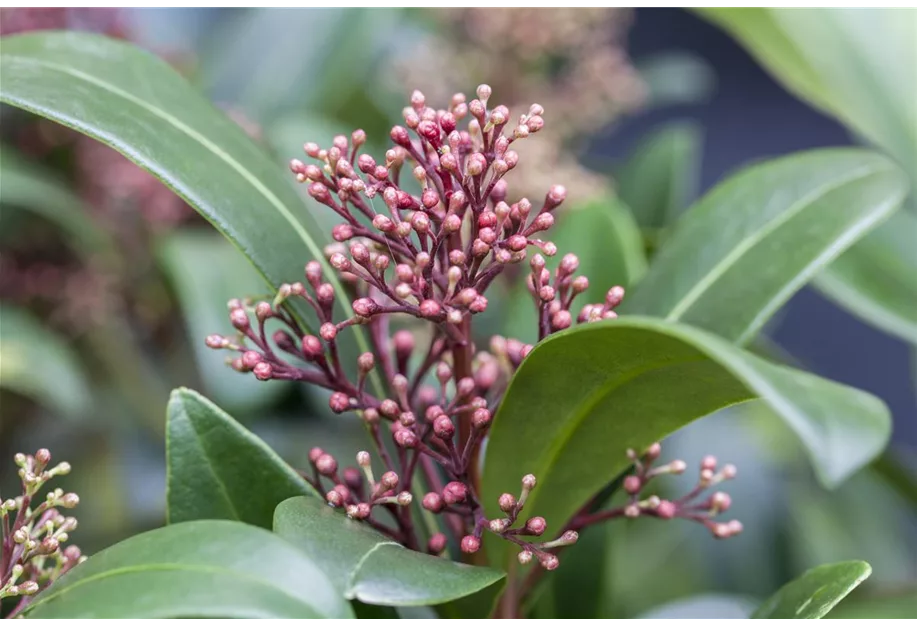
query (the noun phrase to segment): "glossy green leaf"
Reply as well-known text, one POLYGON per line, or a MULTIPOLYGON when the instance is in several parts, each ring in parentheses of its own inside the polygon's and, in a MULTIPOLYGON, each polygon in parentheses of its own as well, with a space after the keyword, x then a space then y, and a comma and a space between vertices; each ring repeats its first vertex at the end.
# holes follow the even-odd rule
POLYGON ((368 604, 400 606, 435 605, 470 595, 503 579, 504 573, 492 569, 466 565, 406 549, 366 525, 349 519, 340 512, 328 507, 321 499, 299 497, 283 501, 275 512, 273 531, 297 547, 318 564, 348 599, 355 599, 368 604))
POLYGON ((350 606, 338 593, 319 565, 270 532, 237 522, 223 521, 198 521, 173 525, 140 534, 106 549, 64 576, 36 598, 24 613, 30 618, 52 619, 69 618, 353 618, 350 606))
POLYGON ((822 293, 863 320, 891 334, 917 345, 917 234, 917 216, 901 211, 838 258, 815 279, 814 284, 822 293))
POLYGON ((616 173, 617 191, 623 201, 632 208, 635 219, 641 228, 656 230, 666 227, 685 209, 698 191, 702 148, 702 130, 696 123, 680 121, 669 123, 650 133, 635 147, 630 157, 616 173))
MULTIPOLYGON (((325 265, 327 278, 334 286, 346 316, 352 315, 349 298, 321 252, 324 236, 320 236, 295 190, 288 172, 276 165, 241 128, 200 96, 191 86, 161 59, 123 42, 85 33, 51 32, 4 37, 0 51, 0 100, 68 126, 112 147, 159 178, 197 210, 239 248, 273 287, 301 278, 303 264, 313 257, 325 265)), ((368 350, 362 329, 354 328, 361 350, 368 350)))
POLYGON ((872 9, 706 8, 700 12, 735 37, 779 80, 791 91, 825 112, 833 116, 895 157, 913 181, 917 181, 917 109, 914 105, 914 95, 917 91, 917 74, 912 70, 917 54, 917 23, 911 9, 872 9))
POLYGON ((756 610, 750 618, 761 619, 817 619, 823 617, 845 597, 870 576, 872 569, 868 563, 860 561, 849 561, 819 566, 805 572, 798 578, 785 585, 756 610))
POLYGON ((85 256, 111 254, 114 244, 109 235, 92 222, 88 207, 68 189, 64 183, 36 164, 30 162, 7 147, 0 147, 0 205, 30 210, 59 226, 71 240, 75 250, 85 256))
POLYGON ((858 239, 885 220, 898 208, 907 191, 906 181, 896 166, 883 156, 859 149, 825 149, 800 153, 751 166, 719 184, 688 210, 679 220, 635 292, 624 300, 622 312, 650 315, 703 328, 740 344, 749 342, 767 321, 794 293, 858 239))
POLYGON ((167 430, 167 515, 169 523, 208 519, 224 519, 240 521, 271 529, 274 507, 288 497, 315 493, 314 489, 262 441, 243 427, 210 401, 192 390, 180 388, 173 392, 168 405, 167 430))
POLYGON ((44 326, 26 311, 4 305, 0 307, 0 386, 31 398, 36 402, 64 416, 77 417, 85 413, 91 405, 89 385, 76 354, 71 349, 67 340, 44 326))
POLYGON ((203 340, 209 334, 223 332, 228 328, 227 302, 234 297, 265 297, 267 289, 263 281, 241 253, 216 233, 185 229, 170 234, 162 241, 158 251, 159 260, 176 293, 206 395, 220 405, 241 413, 263 406, 290 387, 280 381, 262 382, 249 375, 243 375, 229 368, 225 362, 225 352, 217 352, 207 347, 203 340))
MULTIPOLYGON (((562 213, 558 217, 557 225, 551 230, 551 240, 558 248, 558 255, 548 261, 548 267, 553 270, 566 253, 575 252, 580 262, 577 273, 589 278, 589 290, 579 298, 581 303, 602 302, 608 289, 616 284, 628 288, 636 284, 646 272, 647 263, 640 232, 628 207, 616 198, 602 198, 562 213)), ((513 281, 513 288, 507 298, 503 333, 526 342, 535 342, 538 338, 538 317, 535 302, 524 281, 513 281)), ((497 295, 497 304, 501 295, 497 295)))
POLYGON ((533 472, 539 482, 526 505, 526 510, 544 517, 555 532, 605 484, 628 467, 626 448, 642 449, 696 419, 729 405, 759 397, 787 422, 805 444, 822 481, 834 486, 882 451, 890 434, 890 415, 882 401, 868 394, 800 371, 773 365, 705 331, 649 318, 627 317, 616 320, 586 324, 554 335, 535 347, 516 373, 496 415, 487 449, 482 488, 483 505, 493 515, 501 492, 517 492, 521 476, 533 472))

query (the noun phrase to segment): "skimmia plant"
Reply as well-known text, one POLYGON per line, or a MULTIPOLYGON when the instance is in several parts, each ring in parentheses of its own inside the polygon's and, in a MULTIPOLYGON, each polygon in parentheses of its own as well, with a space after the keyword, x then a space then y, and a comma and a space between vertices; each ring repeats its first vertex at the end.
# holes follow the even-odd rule
MULTIPOLYGON (((729 519, 731 500, 720 484, 736 476, 736 467, 708 456, 696 461, 697 481, 680 496, 663 478, 687 472, 688 462, 663 456, 662 439, 691 422, 730 405, 757 399, 799 436, 823 485, 835 486, 880 454, 889 439, 890 417, 883 402, 863 392, 764 358, 756 339, 765 323, 793 293, 899 207, 908 187, 897 166, 879 154, 859 149, 827 149, 792 155, 743 169, 714 188, 666 229, 648 260, 632 216, 604 206, 577 207, 560 181, 546 180, 537 199, 514 190, 514 171, 526 158, 526 138, 550 128, 552 112, 536 105, 517 112, 491 103, 491 89, 482 85, 472 100, 458 94, 440 111, 415 91, 384 155, 362 151, 381 139, 356 131, 324 146, 306 142, 305 156, 288 163, 293 178, 162 62, 126 44, 95 36, 45 33, 3 39, 0 98, 109 144, 164 181, 241 250, 271 286, 265 299, 242 294, 229 303, 229 332, 197 339, 227 354, 230 367, 268 387, 300 381, 314 399, 321 390, 336 421, 363 423, 366 445, 341 456, 335 443, 299 441, 304 466, 297 469, 209 400, 185 387, 172 392, 167 417, 167 525, 105 548, 34 596, 36 589, 72 564, 46 560, 1 583, 20 597, 2 610, 26 617, 353 617, 424 605, 443 617, 530 616, 542 593, 568 574, 593 580, 597 573, 578 571, 576 556, 596 550, 587 540, 590 526, 615 518, 680 519, 705 527, 715 539, 734 536, 757 521, 729 519), (337 224, 326 234, 301 204, 295 181, 314 208, 335 213, 337 224)), ((809 571, 780 590, 755 613, 764 617, 820 617, 869 575, 869 565, 850 561, 809 571)), ((39 516, 27 503, 36 488, 24 482, 27 497, 4 505, 4 521, 39 516)), ((44 452, 22 459, 26 477, 44 477, 44 452)), ((9 534, 60 534, 57 515, 50 531, 13 522, 9 534)), ((69 495, 52 493, 47 508, 58 508, 69 495)), ((4 551, 4 571, 24 556, 4 551)), ((655 525, 661 535, 676 527, 655 525)))
POLYGON ((736 474, 731 465, 716 473, 716 460, 705 460, 698 489, 677 503, 656 496, 638 497, 648 480, 657 475, 685 471, 683 460, 647 469, 661 452, 658 442, 641 455, 629 452, 639 472, 624 481, 632 502, 623 509, 576 517, 564 528, 549 542, 530 541, 546 533, 546 519, 521 513, 538 477, 526 473, 518 496, 506 492, 498 498, 499 516, 485 516, 476 468, 496 410, 510 378, 533 347, 518 340, 495 335, 484 350, 477 350, 473 322, 489 306, 485 293, 500 274, 518 264, 532 270, 524 277, 537 312, 538 339, 576 324, 615 319, 625 292, 621 286, 609 286, 603 302, 583 305, 577 314, 572 302, 589 287, 588 277, 576 274, 580 263, 575 253, 565 253, 551 272, 547 259, 561 254, 547 237, 567 193, 563 185, 552 185, 538 204, 523 197, 509 203, 511 172, 521 160, 515 148, 546 125, 543 108, 536 103, 515 120, 506 105, 490 106, 491 86, 481 84, 470 102, 463 93, 454 94, 448 109, 431 108, 418 90, 403 113, 405 125, 391 128, 392 147, 379 162, 361 150, 367 139, 363 130, 335 137, 332 146, 303 145, 313 164, 294 159, 289 168, 311 197, 344 220, 331 231, 335 243, 324 250, 330 264, 352 291, 351 317, 333 320, 335 292, 316 260, 305 265, 305 282, 283 283, 272 302, 231 301, 229 318, 238 336, 209 335, 206 345, 235 352, 231 367, 263 380, 292 379, 331 389, 330 408, 334 413, 358 412, 368 428, 385 473, 375 480, 370 452, 356 453, 357 466, 340 469, 338 460, 318 447, 311 449, 312 484, 329 503, 413 549, 442 555, 447 545, 447 534, 437 530, 422 547, 415 531, 413 496, 418 475, 429 490, 421 499, 423 509, 442 516, 465 554, 479 552, 485 531, 518 545, 521 564, 536 558, 549 571, 560 564, 554 550, 577 542, 577 528, 618 515, 669 518, 678 516, 702 522, 719 538, 741 531, 740 522, 715 522, 712 517, 729 507, 729 497, 720 491, 702 504, 691 500, 704 489, 736 474), (335 338, 352 324, 365 326, 373 349, 357 356, 351 379, 335 338), (318 333, 312 333, 280 305, 296 298, 304 300, 317 317, 318 333), (368 376, 378 368, 388 396, 374 395, 366 386, 368 376), (404 316, 429 324, 430 330, 394 330, 404 316), (373 509, 390 511, 397 526, 389 528, 378 520, 373 509), (265 324, 274 318, 285 327, 269 335, 265 324), (390 436, 396 452, 390 455, 383 439, 390 436), (423 347, 414 336, 428 337, 423 347), (420 189, 411 194, 408 180, 420 189))

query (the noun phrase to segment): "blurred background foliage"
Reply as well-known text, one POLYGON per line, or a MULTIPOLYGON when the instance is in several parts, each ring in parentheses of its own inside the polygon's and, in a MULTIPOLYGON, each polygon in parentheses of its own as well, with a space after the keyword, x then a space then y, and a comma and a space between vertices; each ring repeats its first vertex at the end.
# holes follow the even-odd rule
MULTIPOLYGON (((456 9, 430 10, 66 10, 2 9, 0 33, 55 28, 90 30, 131 40, 169 60, 285 166, 308 139, 327 145, 333 135, 364 127, 371 145, 383 146, 408 92, 419 87, 432 103, 487 81, 501 102, 525 108, 533 101, 545 105, 551 124, 528 145, 514 184, 537 196, 552 182, 564 183, 575 201, 560 221, 555 240, 562 249, 575 245, 593 285, 636 282, 675 218, 708 186, 703 164, 728 158, 704 145, 712 110, 717 112, 717 66, 723 60, 657 43, 629 48, 629 39, 666 19, 722 41, 731 55, 746 54, 698 16, 673 11, 456 9)), ((260 383, 232 372, 203 342, 205 335, 227 329, 225 302, 234 296, 258 296, 266 288, 242 256, 159 182, 103 145, 20 112, 3 109, 0 114, 0 460, 0 491, 14 485, 12 453, 44 446, 76 468, 63 487, 81 493, 79 544, 90 552, 164 521, 163 417, 169 389, 182 384, 200 390, 254 429, 291 462, 302 466, 309 447, 320 441, 327 451, 346 458, 361 447, 364 434, 357 421, 330 415, 321 394, 280 382, 260 383)), ((883 395, 895 413, 895 440, 888 454, 833 493, 819 487, 795 438, 758 403, 730 409, 690 426, 667 442, 667 454, 694 461, 709 452, 741 467, 733 488, 734 509, 747 531, 732 541, 717 544, 692 525, 623 522, 589 530, 535 601, 535 611, 577 617, 743 616, 750 606, 811 565, 862 558, 873 565, 874 576, 831 616, 913 616, 917 605, 917 495, 912 452, 917 436, 917 378, 906 360, 873 357, 870 369, 904 384, 883 395)), ((916 182, 917 120, 901 54, 913 51, 914 38, 896 15, 873 10, 865 20, 840 11, 825 16, 744 10, 706 16, 743 41, 756 59, 794 94, 849 128, 851 140, 875 144, 903 164, 916 182)), ((917 345, 917 213, 902 212, 817 281, 818 289, 867 324, 889 334, 898 356, 917 345)), ((496 292, 482 330, 525 338, 534 315, 510 285, 496 292)), ((796 346, 779 319, 757 343, 772 359, 793 361, 796 346)), ((756 125, 754 93, 725 105, 751 129, 756 125)), ((821 315, 794 314, 799 334, 819 328, 821 315)), ((730 171, 773 150, 726 161, 730 171)), ((304 197, 303 210, 330 219, 304 197)), ((792 148, 821 145, 815 134, 792 148)), ((869 389, 855 374, 840 378, 869 389)), ((822 363, 801 364, 818 372, 822 363)))

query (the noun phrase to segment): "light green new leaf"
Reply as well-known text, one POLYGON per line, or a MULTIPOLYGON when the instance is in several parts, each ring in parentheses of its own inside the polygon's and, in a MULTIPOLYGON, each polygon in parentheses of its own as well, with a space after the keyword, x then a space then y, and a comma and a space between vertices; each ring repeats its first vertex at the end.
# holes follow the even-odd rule
POLYGON ((216 519, 235 520, 271 529, 274 508, 285 499, 296 495, 316 494, 315 490, 260 439, 243 427, 210 401, 192 390, 181 388, 172 392, 167 411, 167 517, 170 524, 193 520, 216 519))
POLYGON ((72 241, 74 249, 85 257, 111 254, 114 244, 108 234, 93 223, 86 205, 67 188, 65 184, 36 164, 31 163, 8 147, 0 147, 0 206, 27 209, 58 225, 72 241))
POLYGON ((184 229, 167 235, 161 243, 158 252, 158 258, 178 297, 188 336, 191 342, 205 393, 217 403, 239 413, 263 406, 289 388, 281 381, 262 382, 249 375, 240 374, 227 366, 224 357, 227 353, 214 351, 205 345, 204 339, 208 334, 225 332, 229 329, 227 303, 231 298, 262 297, 266 296, 266 286, 245 258, 228 242, 216 233, 184 229))
POLYGON ((806 447, 824 484, 837 484, 881 452, 890 435, 890 415, 883 402, 869 394, 802 372, 767 362, 705 331, 654 319, 628 316, 617 320, 586 324, 554 335, 537 345, 516 373, 496 415, 489 440, 482 483, 482 499, 490 515, 498 515, 496 504, 501 492, 517 493, 521 476, 532 472, 538 481, 525 510, 545 518, 555 534, 588 499, 628 466, 627 448, 641 450, 696 419, 730 405, 759 397, 794 430, 806 447))
POLYGON ((89 409, 91 401, 89 385, 76 355, 71 349, 66 340, 47 328, 25 311, 7 306, 0 306, 0 386, 29 397, 39 404, 67 417, 79 417, 89 409))
POLYGON ((818 619, 823 617, 845 597, 870 576, 872 569, 868 563, 861 561, 850 561, 823 565, 809 570, 799 577, 785 585, 752 614, 751 619, 818 619))
MULTIPOLYGON (((162 180, 240 248, 273 287, 301 278, 303 265, 310 257, 322 262, 347 317, 353 314, 346 293, 322 254, 320 236, 294 188, 288 172, 277 166, 236 124, 210 104, 161 59, 123 42, 85 33, 45 32, 3 38, 0 48, 0 100, 70 127, 109 145, 162 180)), ((367 350, 362 329, 354 328, 361 350, 367 350)))
POLYGON ((863 149, 825 149, 800 153, 751 166, 716 186, 681 217, 635 292, 625 299, 622 312, 650 315, 707 329, 741 345, 748 342, 789 297, 857 240, 890 216, 899 207, 908 189, 901 171, 887 158, 863 149))
POLYGON ((470 595, 503 579, 504 573, 488 568, 471 566, 408 550, 364 524, 349 519, 317 498, 298 497, 286 500, 277 507, 274 519, 274 531, 302 551, 321 567, 346 598, 376 605, 411 606, 440 604, 470 595))
POLYGON ((843 254, 815 278, 814 285, 825 295, 865 321, 889 333, 917 345, 917 244, 917 216, 900 210, 886 222, 843 254))
POLYGON ((140 534, 104 550, 62 577, 33 601, 24 612, 26 617, 46 619, 77 618, 87 619, 124 618, 353 618, 350 605, 344 601, 318 565, 284 541, 268 531, 240 523, 227 521, 198 521, 173 525, 140 534))
POLYGON ((702 145, 702 128, 691 122, 680 121, 667 124, 647 135, 634 149, 631 156, 615 174, 618 196, 632 208, 635 219, 641 228, 653 230, 662 229, 672 222, 698 192, 702 145))

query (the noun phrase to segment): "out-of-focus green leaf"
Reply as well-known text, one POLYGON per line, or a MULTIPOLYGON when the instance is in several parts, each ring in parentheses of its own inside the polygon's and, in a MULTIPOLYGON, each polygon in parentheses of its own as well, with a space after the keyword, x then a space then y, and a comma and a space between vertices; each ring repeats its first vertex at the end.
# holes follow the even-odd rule
POLYGON ((917 244, 917 217, 901 210, 842 255, 816 277, 814 284, 822 293, 863 320, 917 346, 917 244))
POLYGON ((87 206, 69 190, 65 184, 36 164, 31 163, 8 147, 0 146, 0 204, 6 207, 27 209, 58 225, 72 240, 74 248, 85 257, 111 255, 114 245, 109 235, 92 222, 87 206))
POLYGON ((698 191, 702 148, 702 130, 696 123, 682 121, 669 123, 650 133, 634 148, 630 157, 615 173, 618 195, 632 208, 635 219, 641 228, 655 232, 669 225, 688 204, 698 191))
MULTIPOLYGON (((50 119, 104 142, 159 178, 211 222, 248 257, 273 288, 301 277, 303 264, 311 258, 321 261, 326 270, 326 279, 334 286, 345 317, 352 315, 349 297, 321 251, 325 239, 302 205, 288 174, 246 136, 243 130, 199 95, 187 82, 162 60, 126 43, 94 35, 71 32, 41 32, 4 38, 0 56, 1 73, 0 100, 50 119)), ((353 328, 360 351, 369 350, 363 329, 353 328)), ((299 313, 309 315, 304 304, 299 313)))
POLYGON ((849 561, 819 566, 807 571, 798 578, 785 585, 754 612, 751 618, 762 619, 817 619, 822 617, 869 576, 872 570, 868 563, 860 561, 849 561))
POLYGON ((735 595, 711 594, 704 594, 677 600, 656 608, 643 614, 638 618, 659 620, 696 619, 747 619, 755 607, 755 602, 747 598, 735 595))
POLYGON ((62 577, 33 601, 23 613, 30 618, 60 619, 65 618, 101 619, 109 618, 351 618, 354 614, 317 564, 269 531, 237 522, 209 520, 172 525, 140 534, 104 550, 62 577))
POLYGON ((913 619, 917 618, 917 590, 898 591, 864 598, 854 594, 846 601, 831 611, 829 618, 836 619, 913 619))
POLYGON ((471 566, 408 550, 364 524, 349 519, 317 498, 297 497, 285 501, 278 506, 274 519, 274 531, 302 551, 323 568, 325 572, 347 599, 354 599, 373 605, 407 606, 440 604, 466 596, 488 587, 504 578, 504 573, 492 569, 471 566))
POLYGON ((91 403, 89 384, 82 370, 82 366, 66 340, 42 325, 23 310, 4 305, 0 307, 0 386, 31 398, 36 402, 64 416, 73 418, 85 414, 91 403))
POLYGON ((191 342, 205 393, 219 404, 233 410, 245 412, 264 405, 289 388, 282 382, 260 382, 250 375, 240 374, 227 366, 223 357, 229 353, 215 351, 205 346, 204 339, 209 334, 231 331, 226 304, 231 298, 265 296, 266 288, 263 281, 241 253, 222 237, 210 231, 197 231, 184 229, 168 235, 162 240, 158 253, 160 264, 170 280, 178 297, 188 337, 191 342))
POLYGON ((621 306, 622 312, 656 316, 701 327, 742 345, 751 340, 767 320, 800 288, 852 244, 889 217, 903 201, 908 186, 900 170, 884 156, 860 149, 822 149, 791 155, 746 168, 722 182, 690 208, 677 223, 637 289, 621 306))
POLYGON ((707 332, 654 319, 630 316, 616 320, 591 323, 553 335, 536 346, 517 371, 497 412, 488 444, 482 486, 482 500, 490 515, 499 515, 495 505, 501 493, 515 491, 522 476, 531 472, 539 480, 526 505, 559 531, 574 514, 599 489, 628 466, 627 448, 640 450, 698 418, 724 407, 759 396, 794 430, 806 447, 823 483, 836 485, 883 450, 890 433, 890 416, 882 401, 872 395, 796 370, 770 364, 707 332))
POLYGON ((239 424, 214 404, 194 391, 182 388, 173 391, 168 408, 167 431, 167 518, 171 524, 193 520, 216 519, 235 520, 270 529, 275 508, 283 500, 296 495, 317 495, 314 489, 262 441, 239 424))
POLYGON ((637 61, 636 68, 648 90, 648 105, 652 107, 664 107, 674 105, 688 105, 706 101, 710 98, 716 87, 716 75, 710 65, 702 58, 690 52, 684 51, 665 51, 637 61))

